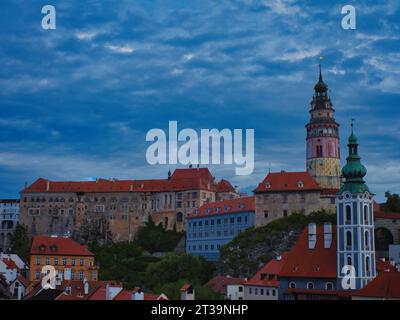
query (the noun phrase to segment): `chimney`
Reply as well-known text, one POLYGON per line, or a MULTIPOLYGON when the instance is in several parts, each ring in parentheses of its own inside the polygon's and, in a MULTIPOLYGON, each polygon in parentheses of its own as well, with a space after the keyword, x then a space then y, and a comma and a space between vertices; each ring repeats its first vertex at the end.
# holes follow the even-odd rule
POLYGON ((144 300, 144 292, 142 292, 141 288, 135 288, 132 293, 131 299, 134 300, 144 300))
POLYGON ((89 294, 89 284, 86 278, 84 280, 84 294, 87 295, 89 294))
POLYGON ((180 289, 181 293, 181 300, 194 300, 195 294, 193 286, 189 284, 184 284, 182 288, 180 289))
POLYGON ((332 224, 330 223, 324 223, 324 247, 325 249, 329 249, 331 247, 332 241, 332 224))
POLYGON ((46 191, 50 191, 50 181, 47 181, 46 187, 46 191))
POLYGON ((314 223, 310 223, 308 226, 308 248, 310 249, 314 249, 316 245, 317 235, 316 224, 314 223))

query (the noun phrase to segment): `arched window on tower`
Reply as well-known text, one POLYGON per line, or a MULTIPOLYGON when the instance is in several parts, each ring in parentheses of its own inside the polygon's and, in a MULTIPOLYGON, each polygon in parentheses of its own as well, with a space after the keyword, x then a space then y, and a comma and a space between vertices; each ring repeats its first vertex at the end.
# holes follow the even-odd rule
POLYGON ((351 250, 352 246, 352 233, 351 231, 347 231, 346 234, 346 244, 347 250, 351 250))
POLYGON ((367 229, 364 234, 364 238, 365 248, 368 249, 369 249, 369 232, 367 229))
POLYGON ((323 146, 320 145, 316 146, 316 156, 319 157, 323 157, 323 154, 322 147, 323 146))
POLYGON ((369 213, 368 206, 364 206, 364 224, 369 224, 369 213))
POLYGON ((351 207, 352 206, 348 205, 346 207, 346 224, 351 224, 351 207))
POLYGON ((347 265, 352 266, 352 260, 351 256, 348 256, 347 259, 347 265))
POLYGON ((370 267, 370 259, 368 255, 365 260, 366 268, 366 272, 369 273, 371 268, 370 267))

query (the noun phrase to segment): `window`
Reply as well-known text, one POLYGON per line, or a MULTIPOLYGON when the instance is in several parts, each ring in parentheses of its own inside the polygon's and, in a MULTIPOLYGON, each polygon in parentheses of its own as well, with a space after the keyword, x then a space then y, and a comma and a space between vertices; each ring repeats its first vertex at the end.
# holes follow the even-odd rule
POLYGON ((58 265, 58 258, 54 258, 54 265, 58 265))
POLYGON ((307 289, 314 289, 314 283, 312 282, 308 282, 307 285, 307 289))
POLYGON ((351 224, 351 208, 348 204, 346 207, 346 224, 351 224))
POLYGON ((333 290, 334 287, 332 282, 327 282, 325 286, 326 290, 333 290))
POLYGON ((79 273, 79 279, 82 280, 84 279, 84 273, 85 272, 81 271, 79 273))
POLYGON ((352 266, 352 260, 351 256, 348 256, 347 259, 347 265, 352 266))
POLYGON ((369 249, 369 231, 365 231, 364 236, 365 248, 368 249, 369 249))
POLYGON ((254 290, 254 294, 257 295, 258 295, 258 288, 255 288, 254 290))
POLYGON ((41 272, 40 271, 36 271, 35 274, 36 281, 37 280, 41 279, 40 278, 41 272))
POLYGON ((370 271, 370 260, 369 256, 367 256, 365 261, 366 267, 366 272, 369 273, 370 271))
POLYGON ((265 210, 264 213, 264 218, 268 218, 268 210, 265 210))
POLYGON ((82 257, 80 260, 80 265, 83 266, 84 264, 84 260, 82 257))
POLYGON ((260 289, 260 295, 264 295, 264 289, 260 289))
POLYGON ((294 282, 290 282, 289 284, 289 288, 293 288, 292 289, 296 288, 296 283, 294 282))
POLYGON ((284 210, 283 212, 283 216, 286 217, 287 217, 288 213, 287 210, 284 210))
POLYGON ((45 264, 48 265, 50 265, 50 259, 48 258, 45 259, 45 264))
POLYGON ((369 217, 368 212, 368 206, 364 206, 364 224, 368 224, 369 222, 368 215, 369 217))
POLYGON ((41 259, 40 258, 36 258, 35 260, 35 264, 38 265, 42 264, 41 263, 41 259))
POLYGON ((252 288, 249 288, 249 294, 252 294, 252 288))
POLYGON ((62 264, 65 266, 67 263, 66 258, 63 258, 62 260, 62 264))
POLYGON ((71 265, 74 266, 76 265, 76 260, 77 259, 73 258, 71 260, 71 265))
POLYGON ((272 291, 272 295, 275 296, 276 296, 276 290, 274 288, 272 291))
POLYGON ((346 234, 346 243, 347 249, 351 249, 352 245, 352 233, 351 231, 347 231, 346 234))

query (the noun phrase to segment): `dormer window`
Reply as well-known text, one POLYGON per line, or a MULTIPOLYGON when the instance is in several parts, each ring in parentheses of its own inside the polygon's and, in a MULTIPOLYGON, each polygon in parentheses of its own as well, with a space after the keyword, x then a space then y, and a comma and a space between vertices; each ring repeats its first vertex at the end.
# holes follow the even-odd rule
POLYGON ((297 185, 298 185, 299 188, 303 188, 304 186, 304 182, 302 181, 298 181, 297 185))
POLYGON ((46 250, 46 246, 42 244, 42 245, 39 246, 39 250, 42 252, 44 252, 46 250))
POLYGON ((270 182, 266 181, 268 182, 265 182, 265 188, 269 189, 270 187, 271 189, 271 185, 270 182))
POLYGON ((51 253, 52 252, 56 252, 57 250, 57 246, 55 245, 54 245, 50 246, 51 253))

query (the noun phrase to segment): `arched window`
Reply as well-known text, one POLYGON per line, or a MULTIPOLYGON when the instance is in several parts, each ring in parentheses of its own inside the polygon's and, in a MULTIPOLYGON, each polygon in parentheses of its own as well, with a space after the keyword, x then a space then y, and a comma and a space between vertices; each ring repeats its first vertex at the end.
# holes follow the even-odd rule
POLYGON ((333 290, 334 288, 333 283, 331 282, 327 282, 325 285, 326 290, 333 290))
POLYGON ((346 224, 351 224, 351 207, 352 206, 348 205, 346 207, 346 224))
POLYGON ((312 282, 308 282, 307 285, 307 289, 314 289, 314 283, 312 282))
POLYGON ((366 250, 367 249, 369 249, 369 231, 367 231, 369 230, 365 231, 364 236, 364 240, 366 250))
POLYGON ((296 288, 296 283, 292 281, 292 282, 289 283, 289 288, 293 288, 292 289, 296 288))
POLYGON ((366 272, 369 273, 370 271, 370 260, 369 256, 367 256, 365 261, 366 265, 366 272))
POLYGON ((168 228, 168 224, 169 220, 168 217, 165 217, 164 220, 164 226, 166 230, 168 228))
POLYGON ((182 212, 178 212, 177 215, 177 216, 176 218, 177 222, 182 222, 183 220, 183 213, 182 212))
POLYGON ((352 245, 352 233, 351 231, 347 231, 346 234, 346 243, 347 249, 351 249, 352 245))
POLYGON ((323 149, 321 145, 317 145, 319 146, 316 146, 316 156, 319 157, 323 157, 323 149))
POLYGON ((352 266, 352 260, 351 256, 348 256, 347 259, 347 265, 352 266))
POLYGON ((368 212, 369 214, 368 206, 364 206, 364 224, 369 224, 369 218, 368 220, 369 215, 368 212))

